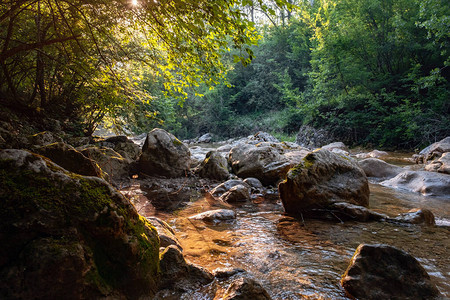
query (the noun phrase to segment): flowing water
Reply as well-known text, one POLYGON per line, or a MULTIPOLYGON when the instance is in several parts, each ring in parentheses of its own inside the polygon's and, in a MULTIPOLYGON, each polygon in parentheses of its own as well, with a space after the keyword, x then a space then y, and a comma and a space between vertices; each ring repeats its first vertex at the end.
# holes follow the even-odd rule
MULTIPOLYGON (((418 259, 430 275, 444 297, 450 298, 450 199, 444 198, 426 197, 411 193, 395 190, 371 183, 370 207, 377 211, 393 216, 417 207, 428 208, 435 214, 437 226, 404 225, 382 222, 366 223, 312 220, 297 220, 284 215, 281 203, 277 198, 258 199, 238 206, 233 206, 237 213, 237 220, 212 225, 199 220, 187 219, 191 215, 218 208, 220 204, 209 198, 200 198, 181 209, 174 211, 159 211, 155 209, 147 209, 143 215, 155 215, 172 225, 183 247, 186 259, 211 271, 223 267, 237 267, 246 270, 250 276, 261 282, 274 299, 348 299, 340 286, 339 282, 357 246, 362 243, 380 243, 392 245, 406 251, 418 259)), ((187 297, 193 299, 219 299, 229 282, 225 281, 210 286, 187 297)), ((136 206, 142 206, 145 201, 145 196, 136 206)))

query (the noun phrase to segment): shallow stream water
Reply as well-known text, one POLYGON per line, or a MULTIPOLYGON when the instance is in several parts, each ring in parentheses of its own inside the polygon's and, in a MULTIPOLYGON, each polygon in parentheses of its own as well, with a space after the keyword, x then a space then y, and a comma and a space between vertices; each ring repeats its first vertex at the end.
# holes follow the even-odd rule
MULTIPOLYGON (((147 203, 141 214, 148 216, 154 215, 166 221, 174 228, 183 247, 186 259, 211 271, 221 267, 236 267, 246 270, 249 276, 262 283, 274 299, 348 299, 340 286, 339 282, 357 246, 362 243, 380 243, 392 245, 406 251, 418 259, 430 275, 444 297, 450 298, 450 198, 425 197, 417 194, 395 190, 371 182, 370 208, 383 213, 393 216, 417 207, 430 209, 435 215, 437 226, 404 225, 382 222, 373 222, 367 223, 312 220, 297 220, 284 215, 282 204, 276 197, 262 198, 237 206, 233 206, 237 213, 237 219, 231 222, 209 224, 202 221, 188 219, 189 216, 202 212, 223 207, 223 205, 213 199, 200 197, 181 209, 172 211, 159 211, 147 203)), ((201 291, 186 296, 186 299, 219 299, 229 282, 217 282, 201 291)), ((145 204, 145 195, 136 205, 139 211, 145 204)))

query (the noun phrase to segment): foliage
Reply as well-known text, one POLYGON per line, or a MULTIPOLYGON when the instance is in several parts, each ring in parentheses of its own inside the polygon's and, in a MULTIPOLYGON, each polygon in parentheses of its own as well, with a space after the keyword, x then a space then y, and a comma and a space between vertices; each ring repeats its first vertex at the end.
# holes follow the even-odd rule
POLYGON ((11 0, 0 2, 0 98, 4 104, 21 108, 29 108, 36 111, 55 110, 69 117, 73 114, 85 116, 88 135, 104 116, 117 114, 116 109, 138 100, 148 102, 151 98, 147 90, 138 89, 140 77, 133 74, 136 68, 155 77, 163 78, 164 92, 173 96, 186 96, 186 89, 205 83, 210 86, 223 80, 226 70, 219 57, 231 48, 236 49, 235 59, 247 65, 253 56, 250 46, 259 38, 251 22, 246 19, 238 5, 247 5, 248 1, 232 0, 209 1, 165 0, 156 1, 142 0, 136 5, 126 0, 84 1, 26 0, 11 0))

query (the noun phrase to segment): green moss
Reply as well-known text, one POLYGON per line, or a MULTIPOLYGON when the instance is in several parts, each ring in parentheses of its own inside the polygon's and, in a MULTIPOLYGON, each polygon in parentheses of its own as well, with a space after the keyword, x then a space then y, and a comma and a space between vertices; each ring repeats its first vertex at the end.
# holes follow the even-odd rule
POLYGON ((174 138, 172 142, 175 146, 179 146, 183 144, 179 139, 175 138, 174 138))
MULTIPOLYGON (((24 168, 17 168, 12 160, 1 160, 0 165, 0 181, 2 185, 0 189, 0 228, 27 218, 30 213, 39 213, 44 212, 51 215, 61 223, 61 228, 75 226, 82 235, 92 252, 96 267, 86 274, 88 280, 105 290, 107 286, 114 287, 120 284, 123 277, 130 274, 125 271, 132 266, 138 274, 136 278, 147 278, 146 282, 156 281, 156 277, 159 272, 159 239, 155 228, 117 194, 112 193, 110 187, 103 182, 68 172, 46 161, 50 171, 35 172, 24 168), (128 242, 115 236, 115 231, 124 232, 125 236, 131 237, 132 241, 128 242), (131 251, 133 239, 139 246, 136 254, 131 251), (58 172, 57 176, 51 172, 58 172), (103 240, 98 238, 99 233, 103 240)), ((42 158, 38 156, 29 156, 30 161, 42 158)))

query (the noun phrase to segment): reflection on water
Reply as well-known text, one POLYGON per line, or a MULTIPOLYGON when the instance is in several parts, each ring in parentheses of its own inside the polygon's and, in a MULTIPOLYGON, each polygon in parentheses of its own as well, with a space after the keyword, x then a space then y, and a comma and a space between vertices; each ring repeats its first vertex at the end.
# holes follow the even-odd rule
MULTIPOLYGON (((392 245, 406 251, 418 259, 430 275, 444 296, 450 299, 450 221, 450 199, 426 197, 418 194, 398 191, 375 184, 370 184, 371 193, 370 204, 372 209, 393 216, 417 207, 430 209, 435 215, 438 227, 409 226, 382 222, 364 223, 348 222, 344 223, 315 220, 298 220, 284 215, 281 203, 276 200, 260 200, 233 207, 237 213, 237 219, 231 222, 225 222, 218 224, 207 224, 202 221, 187 219, 192 215, 224 206, 210 198, 202 198, 174 211, 161 211, 148 202, 143 192, 133 198, 137 209, 146 216, 155 215, 169 222, 175 230, 184 250, 186 259, 211 271, 220 267, 236 267, 244 269, 253 277, 263 284, 274 299, 348 299, 339 284, 340 278, 344 272, 357 246, 362 243, 380 243, 392 245)), ((230 282, 226 281, 222 283, 217 282, 189 296, 197 299, 213 299, 218 299, 230 282)))

